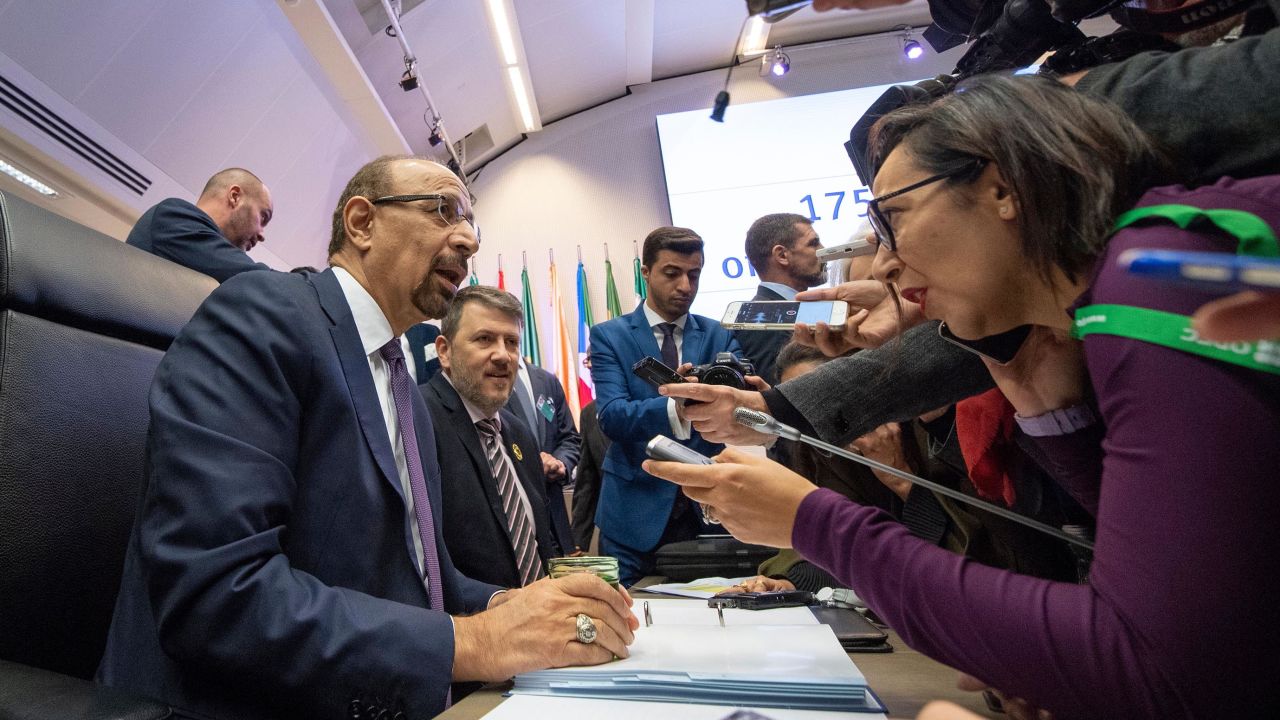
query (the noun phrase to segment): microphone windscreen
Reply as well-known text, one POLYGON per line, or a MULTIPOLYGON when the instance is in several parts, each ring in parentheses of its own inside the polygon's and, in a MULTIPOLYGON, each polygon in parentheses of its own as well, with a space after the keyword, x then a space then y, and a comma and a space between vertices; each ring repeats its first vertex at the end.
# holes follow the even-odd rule
POLYGON ((768 426, 769 422, 772 418, 767 414, 745 407, 739 407, 734 410, 734 420, 740 424, 750 428, 762 431, 768 426))

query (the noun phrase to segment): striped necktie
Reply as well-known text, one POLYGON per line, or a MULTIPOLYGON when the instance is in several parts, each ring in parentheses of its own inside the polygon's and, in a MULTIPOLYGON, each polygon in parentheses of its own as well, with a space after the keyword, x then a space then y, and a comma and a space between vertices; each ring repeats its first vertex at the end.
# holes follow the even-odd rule
POLYGON ((542 568, 531 517, 524 510, 517 486, 517 479, 513 465, 501 447, 502 440, 496 419, 488 418, 475 423, 483 441, 489 465, 500 495, 510 540, 514 551, 522 586, 530 584, 542 576, 542 568))

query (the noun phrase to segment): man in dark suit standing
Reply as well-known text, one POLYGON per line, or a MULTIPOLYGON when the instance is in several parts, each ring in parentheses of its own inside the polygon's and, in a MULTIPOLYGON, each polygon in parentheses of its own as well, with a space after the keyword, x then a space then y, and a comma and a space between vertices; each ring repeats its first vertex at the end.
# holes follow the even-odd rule
POLYGON ((471 578, 506 587, 522 587, 545 575, 546 561, 562 552, 551 536, 541 461, 533 438, 522 421, 504 407, 516 381, 516 366, 520 351, 522 311, 520 302, 506 291, 479 285, 461 289, 442 322, 442 333, 435 341, 442 369, 421 388, 433 418, 440 466, 449 469, 442 476, 444 540, 458 569, 471 578))
MULTIPOLYGON (((797 293, 827 282, 826 265, 817 258, 816 253, 823 246, 809 219, 798 214, 778 213, 764 216, 753 222, 746 235, 745 254, 761 281, 753 301, 794 300, 797 293)), ((792 337, 792 331, 738 330, 733 332, 745 354, 753 363, 758 375, 771 385, 778 383, 775 361, 779 351, 792 337)))
POLYGON ((150 423, 143 494, 98 680, 166 701, 186 716, 231 718, 433 717, 450 704, 450 681, 491 681, 550 665, 595 664, 625 655, 635 625, 628 598, 593 576, 577 575, 508 591, 467 578, 455 569, 441 533, 440 474, 430 414, 408 375, 398 336, 414 323, 444 314, 477 247, 467 190, 456 176, 438 163, 414 157, 385 157, 364 166, 346 186, 335 212, 329 269, 321 273, 244 272, 213 292, 172 344, 158 367, 150 396, 150 423))
POLYGON ((580 455, 581 439, 569 409, 563 388, 555 375, 520 358, 520 365, 515 389, 508 403, 508 409, 525 420, 533 430, 537 440, 543 472, 546 478, 545 495, 553 532, 557 542, 567 555, 576 550, 563 495, 565 485, 571 480, 580 455))
POLYGON ((219 172, 209 179, 195 204, 176 198, 168 198, 149 209, 140 217, 127 238, 127 244, 210 276, 222 283, 238 273, 252 270, 270 270, 269 266, 253 261, 246 253, 264 240, 263 231, 273 216, 273 206, 269 190, 256 175, 242 168, 231 168, 219 172))
POLYGON ((656 388, 632 374, 632 365, 646 356, 658 358, 671 368, 713 361, 718 352, 728 351, 740 356, 740 345, 717 321, 687 312, 697 292, 704 259, 702 238, 688 228, 664 227, 652 231, 644 240, 641 271, 648 289, 648 299, 631 313, 594 326, 591 331, 592 365, 601 430, 614 441, 606 453, 596 521, 601 532, 600 547, 602 554, 618 557, 622 584, 630 585, 653 571, 657 546, 695 538, 705 527, 698 510, 676 487, 644 472, 640 466, 646 457, 645 446, 655 435, 666 435, 708 456, 718 453, 724 446, 707 442, 693 431, 683 413, 683 404, 659 395, 656 388))

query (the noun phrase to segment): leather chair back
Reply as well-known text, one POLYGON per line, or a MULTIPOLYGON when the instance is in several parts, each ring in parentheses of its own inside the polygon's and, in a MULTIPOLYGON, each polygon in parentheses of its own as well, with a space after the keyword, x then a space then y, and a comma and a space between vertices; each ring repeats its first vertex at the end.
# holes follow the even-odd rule
POLYGON ((154 371, 168 345, 217 283, 213 279, 138 250, 9 195, 0 192, 0 627, 0 659, 91 679, 101 656, 119 584, 125 550, 138 504, 148 420, 147 397, 154 371))

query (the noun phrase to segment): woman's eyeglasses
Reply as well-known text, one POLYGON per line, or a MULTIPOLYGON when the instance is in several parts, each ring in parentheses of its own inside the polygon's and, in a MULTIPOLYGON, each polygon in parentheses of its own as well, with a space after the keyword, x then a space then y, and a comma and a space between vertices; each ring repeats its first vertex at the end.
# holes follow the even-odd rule
POLYGON ((868 218, 879 244, 892 252, 896 252, 896 240, 892 227, 880 208, 880 203, 902 195, 906 193, 940 181, 968 173, 985 164, 985 160, 977 159, 962 167, 951 171, 931 176, 904 188, 881 195, 868 202, 868 218))

